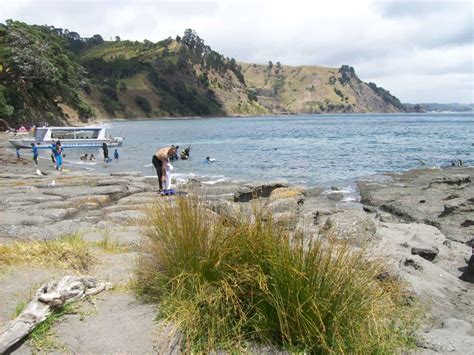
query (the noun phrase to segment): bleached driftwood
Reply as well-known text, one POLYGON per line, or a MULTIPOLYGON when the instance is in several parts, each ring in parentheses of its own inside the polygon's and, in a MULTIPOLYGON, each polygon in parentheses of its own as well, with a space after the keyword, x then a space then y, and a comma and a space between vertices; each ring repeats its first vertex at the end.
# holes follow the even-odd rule
POLYGON ((0 354, 4 353, 15 344, 29 334, 37 325, 45 320, 55 310, 70 302, 79 300, 89 295, 93 295, 105 290, 111 289, 112 284, 104 282, 99 282, 94 278, 90 277, 70 276, 65 276, 58 282, 53 282, 47 283, 37 290, 36 295, 19 316, 7 324, 4 328, 0 330, 0 354))

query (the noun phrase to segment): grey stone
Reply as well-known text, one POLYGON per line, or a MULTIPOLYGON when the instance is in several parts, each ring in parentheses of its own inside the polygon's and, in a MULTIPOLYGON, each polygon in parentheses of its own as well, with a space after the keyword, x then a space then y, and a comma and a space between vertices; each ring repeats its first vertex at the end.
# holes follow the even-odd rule
POLYGON ((276 213, 291 212, 295 213, 297 211, 298 207, 298 203, 296 199, 294 198, 283 198, 285 199, 280 199, 269 202, 265 207, 270 213, 276 213))
POLYGON ((363 244, 377 239, 376 234, 377 229, 373 220, 360 210, 347 210, 345 211, 333 214, 327 218, 325 223, 320 232, 324 236, 334 236, 351 241, 357 245, 363 244))
POLYGON ((438 247, 434 246, 427 246, 423 247, 412 247, 411 252, 412 255, 418 255, 425 259, 429 261, 433 261, 439 253, 439 251, 438 247))

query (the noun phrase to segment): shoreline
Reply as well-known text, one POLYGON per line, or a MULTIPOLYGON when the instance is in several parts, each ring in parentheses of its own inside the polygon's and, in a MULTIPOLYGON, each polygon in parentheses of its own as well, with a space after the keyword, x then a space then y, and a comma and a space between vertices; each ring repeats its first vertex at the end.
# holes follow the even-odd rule
MULTIPOLYGON (((179 191, 201 198, 210 213, 232 218, 240 214, 250 217, 255 206, 271 214, 273 221, 284 228, 303 231, 306 238, 322 238, 331 231, 353 243, 355 247, 369 243, 379 257, 383 259, 395 277, 405 280, 418 300, 427 307, 427 319, 420 332, 418 350, 469 352, 474 346, 474 337, 470 332, 474 324, 474 311, 471 305, 474 294, 474 275, 467 273, 467 263, 474 240, 474 167, 450 169, 415 169, 404 172, 386 174, 386 179, 359 179, 360 202, 344 202, 344 193, 335 187, 329 190, 319 186, 307 187, 298 186, 281 181, 220 182, 209 184, 193 179, 178 187, 179 191), (457 324, 452 329, 444 324, 457 324)), ((121 287, 128 284, 137 256, 136 245, 141 243, 141 233, 146 210, 152 205, 173 201, 174 197, 163 197, 157 194, 157 178, 145 176, 139 172, 92 172, 77 168, 62 172, 52 171, 51 163, 42 158, 39 168, 49 175, 37 175, 31 159, 18 160, 6 150, 6 135, 0 134, 0 160, 4 168, 0 176, 0 245, 22 241, 26 243, 34 241, 55 240, 65 235, 80 234, 100 262, 90 273, 100 279, 111 280, 121 287), (98 247, 108 236, 124 247, 112 257, 98 247)), ((0 278, 0 303, 7 305, 0 312, 0 326, 7 321, 15 305, 11 300, 17 298, 18 293, 25 294, 36 284, 52 277, 63 275, 65 271, 53 269, 49 272, 42 266, 35 265, 27 268, 9 266, 0 278)), ((60 323, 57 328, 66 344, 80 352, 106 352, 111 350, 95 336, 98 319, 88 316, 85 321, 60 323), (85 348, 83 344, 92 344, 95 348, 85 348)), ((143 324, 143 315, 129 314, 137 301, 129 292, 117 291, 98 303, 98 313, 123 306, 127 324, 150 333, 155 330, 154 312, 138 302, 136 306, 151 317, 143 324)), ((111 337, 116 337, 119 350, 140 348, 145 352, 156 352, 155 342, 137 337, 125 343, 110 329, 111 337)), ((22 344, 23 351, 29 349, 27 344, 22 344)), ((125 322, 118 314, 117 322, 125 322)))

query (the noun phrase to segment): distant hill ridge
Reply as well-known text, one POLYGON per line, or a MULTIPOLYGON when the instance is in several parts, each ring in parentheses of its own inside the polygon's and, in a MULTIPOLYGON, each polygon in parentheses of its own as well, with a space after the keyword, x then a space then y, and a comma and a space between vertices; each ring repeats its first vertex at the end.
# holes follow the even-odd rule
POLYGON ((388 91, 374 84, 361 81, 351 66, 343 65, 340 69, 315 66, 288 66, 270 62, 265 65, 240 63, 213 50, 192 30, 186 30, 183 37, 169 38, 155 43, 146 40, 142 42, 123 40, 116 36, 115 41, 104 41, 100 34, 85 39, 75 32, 50 26, 29 25, 16 21, 9 20, 0 25, 0 117, 11 124, 47 122, 57 124, 71 124, 79 121, 86 122, 92 118, 130 118, 181 116, 255 115, 352 112, 402 112, 407 108, 388 91))

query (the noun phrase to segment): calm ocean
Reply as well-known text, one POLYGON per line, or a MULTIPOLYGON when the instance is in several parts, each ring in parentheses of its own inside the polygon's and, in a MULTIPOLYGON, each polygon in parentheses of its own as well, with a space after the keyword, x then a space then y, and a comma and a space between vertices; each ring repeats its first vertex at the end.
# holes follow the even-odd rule
MULTIPOLYGON (((372 176, 386 172, 403 171, 421 166, 420 159, 430 166, 446 166, 456 159, 462 159, 466 165, 474 165, 474 114, 439 113, 435 114, 308 115, 273 117, 222 118, 183 120, 170 120, 116 121, 112 123, 111 134, 125 136, 124 146, 119 147, 120 160, 107 164, 100 162, 83 167, 100 171, 140 171, 146 175, 155 175, 150 159, 157 148, 173 144, 183 147, 191 145, 191 160, 174 162, 174 176, 179 179, 197 176, 211 183, 220 180, 263 180, 284 179, 296 184, 328 186, 334 184, 346 185, 354 182, 356 178, 372 176), (212 164, 203 164, 207 156, 216 159, 212 164)), ((66 162, 79 163, 79 152, 69 152, 66 162)), ((97 150, 96 155, 102 158, 102 152, 97 150)))

